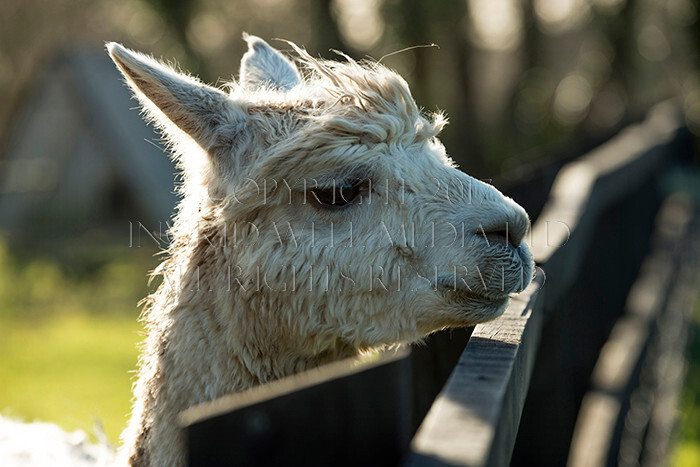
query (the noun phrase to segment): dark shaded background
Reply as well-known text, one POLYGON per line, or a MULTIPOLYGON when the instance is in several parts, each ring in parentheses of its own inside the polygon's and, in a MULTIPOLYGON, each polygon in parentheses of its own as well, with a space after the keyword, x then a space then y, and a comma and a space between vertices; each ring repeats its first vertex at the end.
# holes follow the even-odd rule
MULTIPOLYGON (((451 120, 442 138, 452 156, 472 175, 486 178, 552 156, 552 147, 566 147, 569 143, 607 135, 624 122, 638 117, 652 104, 670 96, 683 96, 690 126, 700 133, 700 75, 697 68, 700 37, 698 1, 686 0, 358 0, 263 0, 259 1, 191 0, 127 0, 122 2, 65 0, 4 0, 0 10, 0 123, 3 136, 7 140, 14 110, 20 103, 27 84, 57 51, 89 47, 100 48, 105 41, 113 39, 168 60, 177 60, 181 67, 211 83, 232 79, 245 46, 240 34, 244 30, 267 39, 284 38, 305 46, 314 55, 333 57, 332 48, 348 52, 352 56, 378 58, 409 46, 435 44, 439 47, 413 49, 383 59, 407 79, 418 103, 430 110, 445 109, 451 120)), ((290 49, 285 43, 270 41, 281 49, 290 49)))

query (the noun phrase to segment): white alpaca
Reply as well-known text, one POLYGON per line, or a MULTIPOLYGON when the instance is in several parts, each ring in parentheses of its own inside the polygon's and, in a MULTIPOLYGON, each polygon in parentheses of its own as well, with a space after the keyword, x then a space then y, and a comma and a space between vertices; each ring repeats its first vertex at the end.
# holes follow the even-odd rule
POLYGON ((172 231, 171 255, 156 272, 165 278, 144 312, 147 336, 141 361, 131 422, 123 435, 122 458, 134 465, 182 465, 185 461, 182 434, 177 425, 177 414, 187 407, 376 347, 416 341, 436 330, 476 324, 500 315, 512 295, 530 282, 534 262, 522 239, 530 225, 525 210, 493 188, 457 171, 436 137, 446 120, 440 115, 422 115, 401 76, 376 63, 318 61, 292 44, 304 66, 304 78, 289 60, 257 37, 245 36, 250 48, 242 60, 239 82, 230 84, 226 93, 112 42, 107 49, 147 114, 168 139, 183 175, 182 198, 172 231))

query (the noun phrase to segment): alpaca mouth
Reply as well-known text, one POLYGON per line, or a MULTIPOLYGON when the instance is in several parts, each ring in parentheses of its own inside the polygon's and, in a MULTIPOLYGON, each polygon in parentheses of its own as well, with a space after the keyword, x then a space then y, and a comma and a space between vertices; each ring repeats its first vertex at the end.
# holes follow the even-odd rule
POLYGON ((437 283, 437 291, 446 299, 450 302, 457 303, 500 304, 508 300, 512 293, 501 290, 485 288, 483 291, 476 288, 471 288, 464 284, 456 283, 452 277, 443 276, 438 278, 437 283))
POLYGON ((442 288, 439 289, 440 293, 447 301, 455 304, 474 305, 489 306, 496 305, 500 306, 508 301, 510 297, 510 294, 484 294, 466 289, 442 288))

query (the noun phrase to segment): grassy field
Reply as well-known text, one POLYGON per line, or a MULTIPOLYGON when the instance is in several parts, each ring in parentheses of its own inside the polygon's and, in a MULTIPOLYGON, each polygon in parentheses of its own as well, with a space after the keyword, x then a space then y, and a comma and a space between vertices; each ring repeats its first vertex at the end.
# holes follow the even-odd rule
POLYGON ((3 337, 0 341, 0 413, 26 421, 37 420, 54 422, 69 430, 80 429, 93 434, 96 423, 101 423, 110 441, 116 442, 125 425, 130 403, 130 389, 137 356, 137 344, 141 339, 138 301, 147 294, 147 272, 157 264, 150 252, 126 248, 116 250, 113 258, 103 264, 92 264, 88 268, 69 266, 55 259, 11 254, 6 244, 0 243, 0 327, 3 337))

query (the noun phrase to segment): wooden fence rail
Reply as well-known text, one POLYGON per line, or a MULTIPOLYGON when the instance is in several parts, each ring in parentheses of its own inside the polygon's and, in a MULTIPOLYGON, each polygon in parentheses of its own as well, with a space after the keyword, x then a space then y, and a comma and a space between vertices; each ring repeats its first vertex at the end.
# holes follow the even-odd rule
POLYGON ((525 206, 530 212, 541 212, 528 239, 538 264, 538 273, 529 288, 514 299, 501 318, 474 328, 432 335, 427 345, 385 354, 370 363, 340 362, 184 411, 180 418, 187 431, 190 465, 465 465, 565 465, 582 403, 602 347, 624 312, 628 295, 647 252, 656 214, 665 195, 663 182, 669 169, 688 163, 693 151, 678 107, 669 101, 654 108, 645 121, 626 130, 588 154, 563 167, 555 179, 545 206, 525 206))
MULTIPOLYGON (((685 339, 683 332, 686 319, 684 310, 692 310, 693 299, 683 306, 670 301, 678 294, 697 289, 697 259, 692 251, 697 247, 697 223, 693 223, 693 208, 686 197, 676 195, 668 198, 664 203, 657 218, 652 247, 629 294, 624 313, 615 323, 608 339, 602 348, 592 374, 591 387, 584 396, 576 423, 567 465, 574 467, 594 465, 642 464, 642 449, 645 444, 645 431, 652 426, 653 397, 672 377, 668 371, 682 361, 685 339), (666 362, 661 361, 663 353, 674 356, 666 362), (625 423, 630 416, 637 418, 631 423, 625 423), (683 278, 681 271, 690 271, 683 278)), ((668 413, 664 417, 675 414, 674 405, 665 408, 668 413)), ((662 465, 664 459, 657 459, 649 465, 662 465)), ((666 388, 672 392, 678 381, 676 372, 676 383, 666 388)), ((671 430, 664 427, 668 439, 671 430)), ((654 450, 660 451, 659 440, 654 450)))

